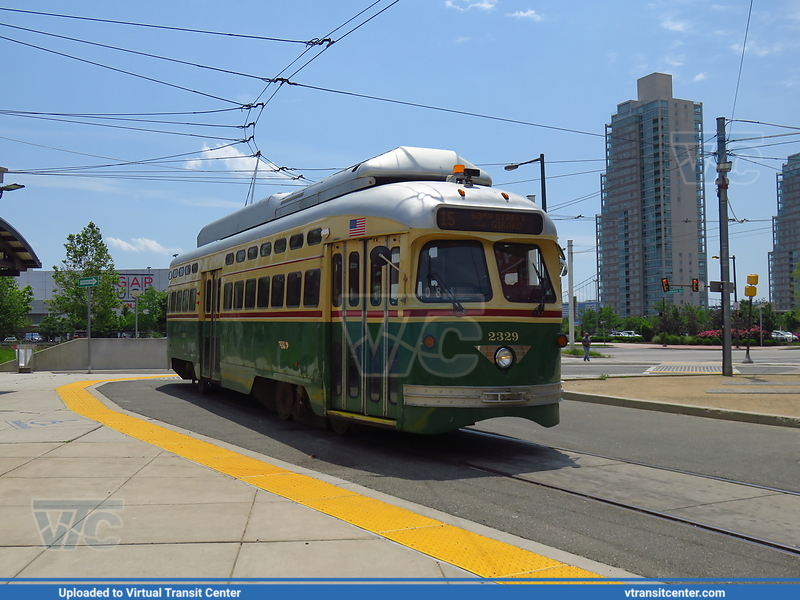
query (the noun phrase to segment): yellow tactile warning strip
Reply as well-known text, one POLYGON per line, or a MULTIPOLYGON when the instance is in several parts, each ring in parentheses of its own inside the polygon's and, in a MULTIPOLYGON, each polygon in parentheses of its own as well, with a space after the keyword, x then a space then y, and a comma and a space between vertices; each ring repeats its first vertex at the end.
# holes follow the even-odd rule
POLYGON ((68 409, 132 437, 151 444, 262 489, 334 517, 487 579, 519 578, 532 579, 563 579, 601 578, 596 574, 442 522, 358 493, 214 445, 168 429, 150 422, 109 409, 87 391, 87 387, 107 381, 119 381, 123 379, 74 382, 56 389, 68 409))

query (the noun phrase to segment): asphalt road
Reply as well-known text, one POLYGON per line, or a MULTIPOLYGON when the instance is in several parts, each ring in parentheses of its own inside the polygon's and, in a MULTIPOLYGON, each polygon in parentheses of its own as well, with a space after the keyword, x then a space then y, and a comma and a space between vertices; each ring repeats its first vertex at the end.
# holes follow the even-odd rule
MULTIPOLYGON (((720 348, 686 347, 664 347, 635 344, 623 344, 606 346, 595 344, 591 350, 603 356, 593 358, 588 362, 584 362, 582 356, 564 356, 562 362, 562 378, 596 377, 603 374, 616 375, 643 374, 649 368, 663 363, 708 364, 722 365, 722 354, 720 348)), ((783 346, 781 347, 753 347, 750 353, 753 364, 743 364, 746 352, 745 348, 732 348, 732 365, 735 370, 743 374, 777 374, 800 373, 800 346, 783 346)))
MULTIPOLYGON (((651 578, 703 577, 760 578, 796 577, 800 570, 798 557, 584 499, 469 467, 492 455, 508 462, 563 459, 562 453, 544 447, 488 437, 462 431, 442 436, 426 437, 380 431, 342 437, 308 426, 279 420, 242 395, 224 393, 203 397, 189 383, 153 380, 105 384, 100 391, 123 408, 257 452, 324 473, 636 573, 651 578)), ((741 424, 686 417, 669 423, 663 414, 609 407, 564 403, 564 418, 561 426, 549 431, 529 423, 522 427, 497 421, 488 424, 498 432, 566 446, 624 458, 628 456, 701 472, 727 473, 782 483, 799 467, 791 458, 797 446, 797 431, 784 435, 781 428, 767 427, 745 430, 741 424)))

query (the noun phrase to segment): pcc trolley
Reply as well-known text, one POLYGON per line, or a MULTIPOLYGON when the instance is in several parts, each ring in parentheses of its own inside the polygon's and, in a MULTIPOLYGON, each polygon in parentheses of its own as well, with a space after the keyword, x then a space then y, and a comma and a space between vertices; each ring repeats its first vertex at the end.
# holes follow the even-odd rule
POLYGON ((560 272, 565 264, 553 223, 541 208, 526 198, 491 187, 491 177, 450 151, 400 147, 290 194, 276 194, 205 226, 198 235, 198 248, 175 257, 170 268, 168 308, 168 356, 173 371, 204 389, 215 385, 250 394, 284 418, 326 419, 337 432, 357 423, 421 433, 441 433, 501 415, 527 418, 549 428, 559 422, 560 353, 567 340, 561 332, 560 272))

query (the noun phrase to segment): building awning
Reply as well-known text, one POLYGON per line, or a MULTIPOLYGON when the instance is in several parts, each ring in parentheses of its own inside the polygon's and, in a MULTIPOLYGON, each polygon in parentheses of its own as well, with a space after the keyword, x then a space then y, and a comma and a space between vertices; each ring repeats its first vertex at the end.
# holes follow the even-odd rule
POLYGON ((41 268, 41 263, 28 242, 9 224, 4 220, 0 218, 0 276, 18 276, 20 272, 35 268, 41 268))

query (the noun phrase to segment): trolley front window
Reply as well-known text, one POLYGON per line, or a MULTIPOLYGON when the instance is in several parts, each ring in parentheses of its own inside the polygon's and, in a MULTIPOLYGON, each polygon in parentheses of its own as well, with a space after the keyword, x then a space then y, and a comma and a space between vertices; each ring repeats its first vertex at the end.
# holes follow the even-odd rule
POLYGON ((499 242, 494 245, 495 256, 497 263, 504 297, 510 302, 525 303, 551 303, 556 302, 556 295, 541 252, 537 245, 518 243, 507 243, 499 242))
POLYGON ((477 241, 468 241, 435 241, 425 244, 420 255, 416 286, 416 292, 419 299, 424 302, 482 302, 492 299, 492 291, 482 244, 477 241))

